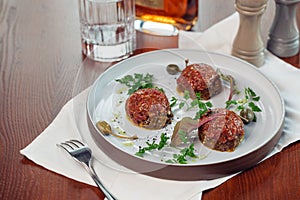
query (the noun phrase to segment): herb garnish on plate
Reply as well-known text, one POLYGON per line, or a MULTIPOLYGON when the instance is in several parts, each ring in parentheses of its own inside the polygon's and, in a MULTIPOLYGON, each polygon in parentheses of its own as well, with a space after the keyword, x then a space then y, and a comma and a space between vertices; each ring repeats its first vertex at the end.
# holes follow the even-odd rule
POLYGON ((127 75, 120 79, 116 79, 116 81, 122 84, 124 84, 128 87, 129 87, 128 91, 128 95, 132 94, 136 91, 140 89, 149 88, 153 88, 153 75, 148 73, 146 75, 142 74, 138 74, 136 73, 133 75, 127 75))

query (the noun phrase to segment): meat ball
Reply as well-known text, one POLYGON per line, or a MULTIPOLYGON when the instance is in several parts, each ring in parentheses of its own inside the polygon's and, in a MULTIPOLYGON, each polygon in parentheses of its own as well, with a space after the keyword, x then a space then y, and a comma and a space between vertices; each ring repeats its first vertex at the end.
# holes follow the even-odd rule
POLYGON ((220 151, 230 151, 228 152, 234 151, 236 147, 240 144, 244 137, 244 124, 240 117, 234 112, 223 108, 216 108, 209 111, 203 115, 200 120, 208 121, 198 128, 198 135, 201 142, 206 146, 212 149, 220 151))
POLYGON ((148 88, 144 89, 141 89, 137 91, 130 95, 126 102, 125 106, 127 115, 130 120, 136 125, 144 128, 151 129, 159 129, 163 128, 168 124, 170 124, 173 116, 170 106, 169 102, 165 94, 161 91, 157 89, 153 88, 148 88))
POLYGON ((220 77, 214 69, 209 65, 202 63, 198 64, 192 64, 187 66, 181 73, 177 80, 177 90, 183 94, 186 89, 189 93, 191 98, 194 99, 196 98, 196 93, 200 93, 202 99, 207 100, 216 95, 220 93, 222 89, 222 84, 220 78, 220 77))

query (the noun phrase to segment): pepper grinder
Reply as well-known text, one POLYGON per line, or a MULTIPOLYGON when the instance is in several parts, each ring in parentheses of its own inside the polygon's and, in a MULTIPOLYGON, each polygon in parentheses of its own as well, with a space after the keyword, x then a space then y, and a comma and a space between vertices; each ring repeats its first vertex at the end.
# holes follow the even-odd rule
POLYGON ((267 5, 267 0, 235 0, 235 7, 240 17, 240 23, 238 31, 233 43, 232 50, 232 55, 240 58, 247 61, 252 64, 258 67, 264 64, 264 45, 262 40, 261 31, 260 24, 261 26, 261 15, 265 12, 267 5))
POLYGON ((289 57, 293 56, 297 54, 299 50, 299 35, 296 18, 296 12, 297 4, 300 0, 275 0, 276 4, 276 9, 275 16, 270 30, 269 37, 267 45, 267 49, 276 55, 280 57, 289 57))

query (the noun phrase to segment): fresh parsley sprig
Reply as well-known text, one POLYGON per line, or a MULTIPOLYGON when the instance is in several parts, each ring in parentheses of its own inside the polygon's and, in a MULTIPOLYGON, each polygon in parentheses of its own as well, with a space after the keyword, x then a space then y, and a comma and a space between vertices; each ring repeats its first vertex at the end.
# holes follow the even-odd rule
POLYGON ((244 98, 236 100, 231 100, 224 102, 226 103, 226 107, 227 109, 231 107, 229 106, 236 105, 236 110, 242 110, 246 108, 248 105, 253 111, 257 112, 261 112, 261 109, 253 102, 257 102, 260 100, 260 96, 256 95, 256 94, 251 88, 247 87, 248 88, 244 88, 244 98))
POLYGON ((144 153, 146 153, 146 151, 150 151, 155 150, 155 149, 160 150, 167 145, 167 142, 170 137, 168 137, 166 133, 162 133, 160 137, 160 140, 158 144, 154 138, 152 142, 153 143, 147 142, 146 141, 147 146, 142 148, 143 147, 140 147, 138 152, 135 153, 135 155, 142 157, 143 157, 144 153))
POLYGON ((200 119, 202 115, 208 111, 213 106, 211 102, 210 101, 204 102, 203 102, 201 98, 201 94, 200 93, 196 93, 196 99, 195 99, 191 102, 191 106, 193 107, 197 107, 198 105, 198 111, 197 111, 195 116, 194 119, 197 120, 195 119, 200 119))
POLYGON ((165 162, 169 163, 174 163, 187 164, 188 162, 187 157, 196 158, 197 158, 197 156, 194 152, 195 148, 194 147, 194 143, 192 143, 188 146, 190 147, 183 148, 185 149, 180 150, 180 154, 173 154, 173 159, 170 159, 165 162))
MULTIPOLYGON (((249 120, 255 122, 256 120, 256 116, 254 112, 260 112, 262 111, 260 107, 256 104, 260 101, 260 96, 257 95, 254 91, 254 90, 249 87, 245 87, 247 88, 244 88, 244 98, 239 99, 235 100, 230 100, 226 101, 226 109, 235 109, 236 111, 240 111, 240 113, 244 113, 242 112, 251 110, 253 113, 250 114, 253 115, 253 119, 249 120)), ((241 114, 240 115, 241 117, 241 114)))
POLYGON ((173 107, 177 104, 178 100, 176 97, 172 96, 170 100, 170 107, 173 107))
POLYGON ((135 73, 134 75, 127 75, 120 79, 116 79, 116 81, 127 86, 129 88, 128 91, 128 95, 129 95, 140 89, 148 88, 152 88, 154 87, 153 82, 153 75, 148 73, 146 75, 142 74, 135 73))
POLYGON ((175 97, 172 97, 170 101, 171 102, 170 106, 173 107, 178 103, 179 109, 182 109, 186 104, 187 109, 185 110, 190 110, 190 109, 198 107, 198 110, 195 115, 194 119, 198 119, 205 113, 213 106, 211 102, 207 101, 207 102, 202 101, 201 94, 202 93, 196 93, 196 99, 192 100, 189 104, 188 100, 191 99, 190 96, 189 91, 185 90, 183 95, 183 99, 184 100, 180 101, 175 97))
POLYGON ((185 90, 183 96, 183 98, 180 102, 176 97, 172 96, 174 97, 171 97, 170 103, 171 101, 170 106, 173 107, 178 103, 179 109, 182 109, 184 106, 185 104, 187 107, 187 111, 190 107, 190 106, 188 102, 188 101, 190 98, 189 91, 187 90, 185 90))
POLYGON ((229 84, 229 90, 230 88, 228 100, 225 103, 225 107, 226 109, 230 109, 232 108, 239 112, 239 116, 243 121, 246 124, 252 121, 254 121, 255 122, 257 118, 256 117, 255 112, 261 112, 262 110, 255 104, 260 100, 260 96, 259 96, 249 87, 244 88, 244 98, 239 99, 237 100, 233 99, 234 96, 240 94, 240 91, 238 90, 236 82, 233 76, 224 74, 219 70, 221 69, 217 69, 217 72, 223 81, 225 83, 229 84))

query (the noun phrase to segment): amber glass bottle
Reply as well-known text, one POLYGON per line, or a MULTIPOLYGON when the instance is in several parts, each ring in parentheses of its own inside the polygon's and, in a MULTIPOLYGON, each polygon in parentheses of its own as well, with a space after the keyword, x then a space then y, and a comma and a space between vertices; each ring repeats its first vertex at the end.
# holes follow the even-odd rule
POLYGON ((149 21, 162 23, 174 25, 177 28, 181 30, 190 30, 196 22, 198 17, 198 0, 136 0, 136 18, 145 21, 149 21))

